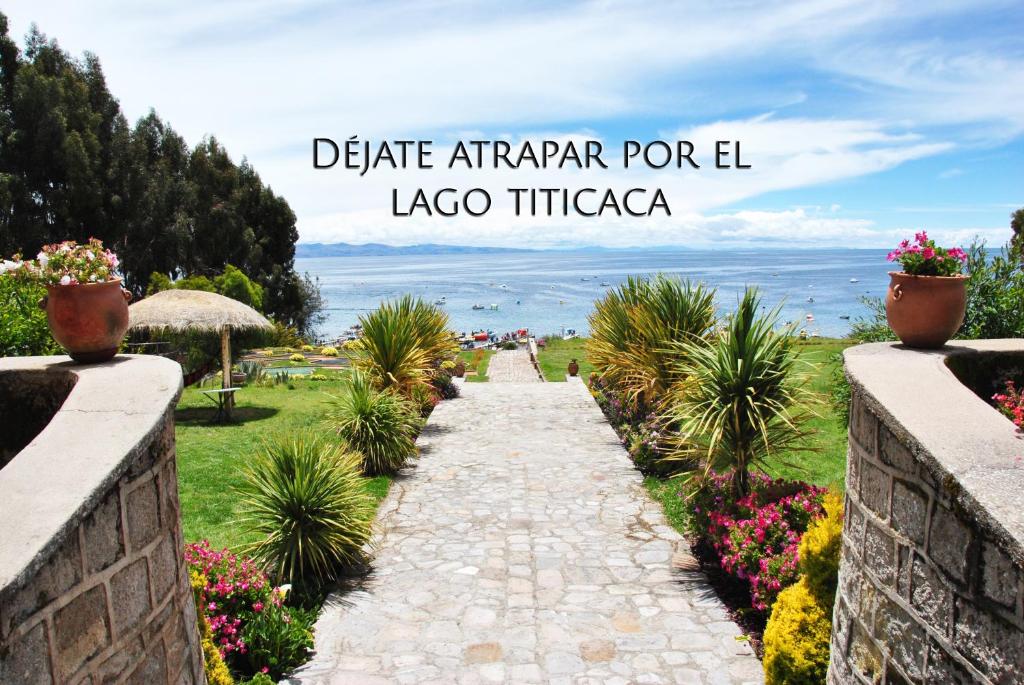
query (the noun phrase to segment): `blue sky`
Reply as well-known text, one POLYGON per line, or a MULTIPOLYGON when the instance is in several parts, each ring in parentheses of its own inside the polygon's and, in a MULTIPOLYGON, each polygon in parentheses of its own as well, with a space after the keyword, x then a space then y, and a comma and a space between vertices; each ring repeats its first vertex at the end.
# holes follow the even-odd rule
POLYGON ((1006 239, 1009 212, 1024 204, 1024 9, 1018 1, 900 3, 818 0, 786 2, 683 3, 591 2, 510 4, 469 2, 246 2, 116 3, 16 2, 5 7, 17 36, 34 21, 72 53, 97 52, 112 90, 133 120, 153 107, 192 143, 213 132, 237 159, 244 155, 297 212, 302 241, 564 246, 581 245, 763 245, 885 247, 923 227, 944 241, 965 241, 978 234, 997 244, 1006 239), (740 138, 752 171, 624 172, 474 172, 388 173, 316 172, 311 168, 310 139, 317 135, 342 140, 353 134, 363 139, 432 138, 438 149, 461 137, 511 140, 598 138, 616 152, 624 138, 704 141, 740 138), (510 185, 542 187, 662 187, 674 211, 671 218, 515 218, 503 190, 510 185), (484 186, 495 196, 494 208, 485 218, 391 217, 391 190, 484 186))

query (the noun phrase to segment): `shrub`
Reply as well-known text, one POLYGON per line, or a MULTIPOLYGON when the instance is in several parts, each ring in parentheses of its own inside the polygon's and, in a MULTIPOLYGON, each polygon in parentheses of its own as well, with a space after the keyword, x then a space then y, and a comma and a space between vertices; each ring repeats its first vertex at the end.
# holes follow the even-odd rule
POLYGON ((330 401, 327 416, 327 423, 348 448, 360 456, 363 473, 370 476, 394 473, 416 454, 415 439, 421 425, 414 406, 394 391, 381 391, 376 389, 365 375, 359 372, 353 372, 341 393, 330 401))
POLYGON ((432 383, 434 389, 441 400, 447 400, 459 397, 459 388, 453 380, 451 371, 447 369, 441 369, 436 373, 432 383))
POLYGON ((433 386, 428 384, 423 384, 412 387, 410 400, 417 410, 420 417, 426 418, 441 400, 440 396, 433 386))
POLYGON ((586 345, 587 355, 599 376, 620 391, 627 402, 651 405, 658 403, 667 390, 681 380, 681 361, 689 352, 679 344, 686 341, 695 343, 706 340, 713 331, 716 323, 714 300, 715 291, 703 285, 659 275, 652 280, 630 277, 622 285, 612 289, 594 305, 594 311, 589 318, 591 333, 586 345))
POLYGON ((52 337, 49 330, 46 313, 37 306, 38 301, 46 294, 45 288, 37 284, 20 281, 6 274, 0 273, 0 356, 26 356, 56 354, 60 352, 60 347, 52 337))
POLYGON ((257 361, 241 361, 238 365, 238 369, 245 377, 245 384, 259 384, 263 382, 267 375, 265 367, 257 361))
POLYGON ((276 354, 273 350, 269 349, 265 349, 260 352, 261 355, 265 357, 272 357, 276 354))
POLYGON ((224 550, 216 552, 204 541, 186 546, 185 557, 196 602, 206 664, 207 677, 210 682, 229 685, 232 681, 229 669, 243 678, 268 673, 277 678, 307 660, 312 643, 312 624, 315 617, 310 611, 286 607, 286 589, 271 586, 265 574, 252 561, 224 550))
POLYGON ((321 349, 321 355, 329 357, 337 357, 339 353, 336 347, 330 346, 321 349))
POLYGON ((705 472, 730 470, 737 499, 749 493, 748 473, 751 467, 762 463, 770 455, 788 451, 811 451, 805 441, 811 432, 805 427, 812 415, 805 409, 814 399, 805 386, 805 378, 795 372, 798 358, 791 329, 780 334, 775 330, 780 310, 777 306, 764 316, 759 315, 761 298, 755 289, 747 289, 724 331, 708 345, 700 338, 682 343, 681 375, 687 377, 686 386, 674 388, 668 405, 667 419, 679 429, 676 447, 670 458, 692 463, 696 458, 704 463, 705 472))
POLYGON ((313 352, 315 349, 312 345, 306 344, 302 344, 299 349, 303 352, 313 352))
POLYGON ((825 682, 829 659, 829 648, 832 620, 831 610, 822 605, 808 588, 806 581, 802 580, 780 592, 763 637, 764 649, 764 671, 767 685, 818 685, 825 682))
POLYGON ((518 346, 516 342, 512 341, 506 341, 501 344, 501 349, 509 351, 517 350, 518 346))
POLYGON ((760 611, 767 611, 782 588, 796 581, 798 574, 797 562, 800 540, 812 520, 823 513, 822 502, 825 490, 805 483, 774 480, 761 473, 750 474, 750 493, 737 499, 732 475, 712 473, 700 479, 691 494, 692 525, 696 534, 712 545, 724 572, 749 583, 752 607, 760 611))
POLYGON ((837 583, 842 527, 842 498, 834 490, 824 497, 825 516, 814 521, 804 535, 799 548, 801 578, 799 582, 783 590, 775 603, 764 634, 764 666, 767 685, 814 684, 824 682, 829 660, 833 602, 837 583))
POLYGON ((277 581, 321 583, 331 580, 341 568, 361 565, 364 560, 364 547, 370 539, 373 503, 364 488, 360 472, 361 461, 359 456, 307 434, 300 434, 267 442, 246 474, 242 490, 244 519, 251 531, 263 538, 249 548, 253 557, 266 568, 277 581))
POLYGON ((354 368, 365 373, 380 389, 392 388, 409 397, 414 387, 428 382, 431 369, 430 357, 427 351, 422 347, 413 320, 385 302, 378 310, 359 319, 364 329, 362 336, 352 344, 348 352, 354 368))
POLYGON ((834 412, 842 421, 845 428, 849 426, 849 413, 851 398, 851 389, 846 376, 841 353, 833 353, 829 361, 835 364, 829 382, 829 403, 834 412))
POLYGON ((289 356, 289 360, 292 362, 296 362, 300 363, 306 361, 306 357, 300 353, 294 353, 289 356))

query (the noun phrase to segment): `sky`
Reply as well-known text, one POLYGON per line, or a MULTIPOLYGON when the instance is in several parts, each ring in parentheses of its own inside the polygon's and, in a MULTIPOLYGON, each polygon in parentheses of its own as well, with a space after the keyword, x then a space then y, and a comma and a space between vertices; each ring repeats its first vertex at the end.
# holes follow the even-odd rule
POLYGON ((99 56, 110 88, 131 121, 154 109, 192 144, 213 134, 237 161, 245 157, 296 212, 301 242, 432 243, 521 247, 652 246, 889 247, 922 228, 944 243, 963 243, 977 236, 999 245, 1009 237, 1009 213, 1024 204, 1024 9, 1019 0, 906 2, 835 0, 708 2, 466 2, 459 0, 403 2, 242 1, 216 2, 18 2, 5 3, 13 36, 23 36, 33 22, 75 56, 89 50, 99 56), (608 170, 446 169, 447 158, 457 140, 602 141, 608 170), (508 187, 594 188, 622 193, 633 187, 662 190, 673 214, 645 217, 513 216, 508 187), (432 140, 434 170, 314 170, 311 140, 322 136, 341 143, 353 136, 374 146, 385 140, 432 140), (486 188, 493 200, 485 216, 392 216, 393 188, 404 211, 417 188, 432 190, 486 188), (622 141, 692 140, 701 169, 621 167, 622 141), (712 168, 715 140, 740 141, 747 170, 712 168))

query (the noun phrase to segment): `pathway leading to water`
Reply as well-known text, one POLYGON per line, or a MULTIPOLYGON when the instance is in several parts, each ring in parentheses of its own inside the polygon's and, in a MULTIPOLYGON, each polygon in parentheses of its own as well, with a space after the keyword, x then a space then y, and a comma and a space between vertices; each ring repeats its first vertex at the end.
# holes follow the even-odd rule
POLYGON ((396 480, 379 516, 381 539, 372 574, 353 591, 332 599, 317 625, 315 659, 297 674, 297 682, 324 685, 395 683, 609 683, 761 683, 761 666, 700 572, 679 570, 689 560, 687 544, 667 525, 659 506, 649 500, 619 441, 580 381, 562 383, 473 383, 462 385, 462 397, 438 405, 419 441, 423 456, 409 474, 396 480))
POLYGON ((487 374, 490 382, 504 383, 509 382, 540 382, 541 380, 531 361, 528 350, 523 349, 518 350, 500 350, 495 352, 490 359, 487 370, 487 374))

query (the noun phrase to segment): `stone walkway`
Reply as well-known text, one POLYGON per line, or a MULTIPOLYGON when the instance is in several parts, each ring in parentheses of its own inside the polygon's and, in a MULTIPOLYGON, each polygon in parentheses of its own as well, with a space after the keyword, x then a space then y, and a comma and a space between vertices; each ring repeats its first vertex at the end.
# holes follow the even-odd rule
POLYGON ((316 656, 291 682, 324 685, 396 683, 534 683, 626 685, 630 683, 761 683, 761 665, 700 572, 679 570, 691 561, 685 541, 667 525, 659 506, 649 500, 619 441, 581 382, 463 384, 461 398, 439 404, 420 439, 423 454, 417 466, 396 480, 380 514, 380 541, 373 574, 345 595, 332 597, 316 627, 316 656))
POLYGON ((487 373, 490 382, 504 383, 511 382, 542 382, 532 363, 527 350, 498 350, 492 356, 488 364, 487 373))

